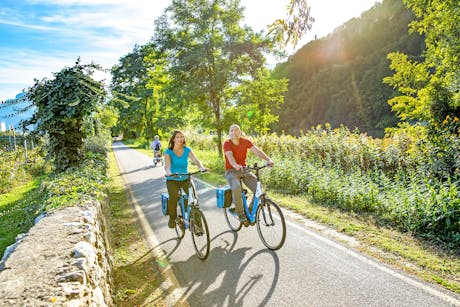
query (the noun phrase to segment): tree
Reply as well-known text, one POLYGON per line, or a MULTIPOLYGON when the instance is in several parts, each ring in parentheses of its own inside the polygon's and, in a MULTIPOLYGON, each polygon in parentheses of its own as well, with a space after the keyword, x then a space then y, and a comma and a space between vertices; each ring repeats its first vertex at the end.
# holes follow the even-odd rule
POLYGON ((397 53, 390 53, 391 67, 395 72, 392 76, 385 78, 385 82, 398 89, 401 95, 389 101, 399 118, 406 121, 410 124, 422 124, 427 129, 429 158, 429 171, 431 175, 445 179, 455 176, 460 177, 460 150, 459 146, 460 118, 460 55, 460 14, 458 14, 458 2, 453 0, 404 0, 405 5, 413 11, 417 18, 410 25, 410 31, 418 33, 425 36, 426 51, 424 58, 418 61, 409 59, 406 55, 397 53))
POLYGON ((218 151, 222 156, 222 136, 224 112, 236 103, 233 89, 244 81, 256 79, 265 62, 264 53, 273 52, 273 42, 270 38, 259 33, 254 33, 250 28, 240 26, 243 16, 243 9, 238 1, 220 0, 176 0, 156 22, 156 27, 153 42, 159 53, 165 55, 168 63, 167 70, 170 76, 173 96, 168 98, 188 103, 194 109, 199 111, 203 125, 216 130, 218 151))
POLYGON ((81 161, 82 156, 83 142, 86 135, 83 126, 85 119, 91 115, 103 101, 106 94, 102 84, 92 79, 92 75, 95 69, 101 68, 93 64, 83 65, 78 58, 75 66, 65 68, 54 74, 54 79, 49 80, 45 78, 41 80, 35 80, 35 84, 27 92, 27 97, 37 109, 30 122, 36 124, 37 131, 47 136, 49 140, 47 147, 49 156, 52 158, 55 171, 59 172, 76 165, 81 161))
POLYGON ((112 98, 110 104, 118 109, 120 113, 119 122, 114 132, 117 134, 122 131, 129 136, 140 137, 138 136, 148 137, 154 134, 152 129, 151 118, 153 116, 151 102, 152 90, 146 87, 148 80, 148 71, 152 68, 149 63, 144 60, 153 50, 151 44, 147 44, 142 46, 135 46, 134 50, 120 59, 119 64, 112 67, 112 79, 111 86, 112 98))
POLYGON ((311 30, 314 19, 311 15, 311 7, 308 5, 306 0, 290 0, 288 7, 287 6, 288 12, 286 19, 278 19, 270 25, 268 27, 269 35, 273 35, 274 41, 280 43, 285 46, 290 42, 295 47, 299 41, 307 31, 311 30))

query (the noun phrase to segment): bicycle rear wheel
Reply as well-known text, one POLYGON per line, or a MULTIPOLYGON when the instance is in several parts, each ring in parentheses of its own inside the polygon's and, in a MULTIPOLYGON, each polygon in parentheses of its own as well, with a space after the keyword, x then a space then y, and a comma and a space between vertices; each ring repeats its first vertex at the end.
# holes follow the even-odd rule
POLYGON ((225 217, 227 223, 231 230, 235 231, 235 232, 239 231, 242 227, 242 224, 239 219, 236 213, 235 213, 229 210, 234 210, 234 208, 230 208, 230 207, 224 209, 225 217))
POLYGON ((268 248, 272 250, 276 250, 282 247, 284 243, 286 235, 286 229, 285 220, 281 210, 279 206, 274 202, 270 199, 266 198, 257 209, 256 218, 257 228, 259 236, 264 245, 268 248))
POLYGON ((204 260, 208 257, 210 249, 210 238, 208 226, 207 222, 204 215, 200 210, 196 208, 192 210, 190 220, 190 229, 192 236, 194 247, 196 251, 197 256, 202 260, 204 260))

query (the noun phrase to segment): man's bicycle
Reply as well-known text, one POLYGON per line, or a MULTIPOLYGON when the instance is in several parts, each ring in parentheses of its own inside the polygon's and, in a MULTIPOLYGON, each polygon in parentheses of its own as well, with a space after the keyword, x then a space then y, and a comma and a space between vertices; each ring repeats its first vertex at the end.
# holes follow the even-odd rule
MULTIPOLYGON (((286 226, 284 217, 279 205, 267 197, 266 193, 263 191, 259 175, 259 171, 268 166, 266 165, 259 167, 255 163, 253 167, 245 167, 243 171, 254 171, 257 178, 257 186, 255 195, 253 197, 253 205, 251 209, 249 208, 247 196, 247 190, 243 189, 241 197, 243 201, 244 211, 249 222, 249 225, 257 225, 258 234, 261 240, 266 247, 272 250, 276 250, 282 247, 285 241, 286 233, 286 226)), ((225 208, 225 218, 230 229, 236 232, 240 230, 242 225, 233 205, 225 208)), ((227 194, 231 197, 230 193, 227 194)))
MULTIPOLYGON (((201 260, 205 260, 208 257, 210 249, 210 238, 208 225, 204 215, 199 206, 196 190, 196 186, 192 176, 193 175, 203 171, 195 171, 197 172, 181 173, 175 173, 170 176, 190 176, 190 184, 189 193, 188 195, 182 186, 179 190, 179 199, 176 207, 178 211, 175 228, 176 233, 179 239, 183 238, 185 234, 185 230, 189 229, 191 233, 194 247, 197 255, 201 260)), ((163 213, 166 214, 165 209, 163 206, 163 213)))
POLYGON ((154 166, 155 167, 158 165, 156 164, 161 164, 162 167, 164 164, 164 159, 162 155, 161 150, 154 150, 154 156, 153 160, 154 166))

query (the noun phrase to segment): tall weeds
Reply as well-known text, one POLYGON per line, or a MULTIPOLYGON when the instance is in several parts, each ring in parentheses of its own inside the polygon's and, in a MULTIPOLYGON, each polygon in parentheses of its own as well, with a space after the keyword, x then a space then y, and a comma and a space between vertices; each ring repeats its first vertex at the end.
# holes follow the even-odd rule
MULTIPOLYGON (((275 134, 249 138, 273 158, 277 166, 264 173, 264 180, 268 187, 279 192, 307 195, 317 202, 329 206, 335 206, 347 211, 370 213, 383 223, 396 227, 456 248, 460 247, 460 177, 456 176, 442 180, 432 176, 427 168, 427 161, 433 161, 429 147, 420 136, 414 133, 396 132, 382 139, 376 139, 344 127, 332 130, 328 126, 313 129, 298 137, 283 135, 279 136, 275 134)), ((188 139, 193 139, 193 146, 202 149, 215 150, 212 137, 198 134, 191 134, 188 139)))

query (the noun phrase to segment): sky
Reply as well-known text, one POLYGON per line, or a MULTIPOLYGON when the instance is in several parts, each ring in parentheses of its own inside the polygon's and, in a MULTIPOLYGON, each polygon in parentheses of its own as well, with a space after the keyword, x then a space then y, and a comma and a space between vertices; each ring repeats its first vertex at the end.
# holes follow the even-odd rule
MULTIPOLYGON (((94 62, 108 68, 118 63, 119 59, 133 50, 134 46, 146 44, 153 37, 154 20, 163 13, 164 9, 170 4, 171 0, 0 0, 0 101, 10 99, 34 84, 34 79, 52 78, 54 72, 58 72, 65 67, 72 67, 79 56, 83 64, 94 62)), ((307 32, 296 48, 297 50, 316 36, 320 38, 332 33, 335 28, 374 6, 380 0, 307 0, 312 15, 315 19, 311 31, 307 32)), ((288 0, 241 0, 241 5, 245 7, 245 23, 255 31, 260 31, 275 20, 286 18, 288 0)), ((94 78, 98 80, 105 79, 108 84, 109 76, 95 73, 94 78)), ((291 46, 286 46, 287 54, 292 54, 296 50, 291 46)))

